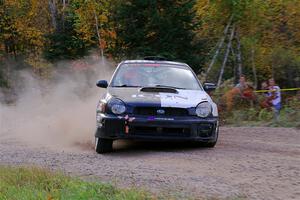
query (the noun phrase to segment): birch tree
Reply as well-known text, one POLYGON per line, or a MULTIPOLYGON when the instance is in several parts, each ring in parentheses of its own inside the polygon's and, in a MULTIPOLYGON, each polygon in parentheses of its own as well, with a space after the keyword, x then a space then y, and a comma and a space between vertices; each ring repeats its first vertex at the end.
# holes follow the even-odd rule
POLYGON ((226 49, 222 65, 217 84, 217 86, 218 88, 221 84, 224 72, 228 58, 230 51, 233 37, 234 37, 235 30, 235 26, 233 25, 231 29, 230 37, 229 38, 226 49))
POLYGON ((228 33, 229 27, 231 26, 232 22, 232 20, 233 16, 231 16, 225 28, 222 36, 217 45, 217 47, 212 59, 208 67, 206 73, 206 75, 207 77, 212 68, 215 63, 216 60, 219 54, 221 49, 223 46, 223 44, 228 33))

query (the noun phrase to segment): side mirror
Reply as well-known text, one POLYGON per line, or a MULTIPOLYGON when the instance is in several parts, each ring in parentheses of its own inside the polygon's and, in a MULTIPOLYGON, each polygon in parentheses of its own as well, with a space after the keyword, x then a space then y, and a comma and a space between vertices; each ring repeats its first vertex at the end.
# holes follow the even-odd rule
POLYGON ((105 80, 99 80, 96 84, 97 87, 103 88, 107 88, 108 86, 108 82, 105 80))
POLYGON ((214 90, 218 87, 213 83, 204 83, 203 87, 205 91, 209 92, 214 90))

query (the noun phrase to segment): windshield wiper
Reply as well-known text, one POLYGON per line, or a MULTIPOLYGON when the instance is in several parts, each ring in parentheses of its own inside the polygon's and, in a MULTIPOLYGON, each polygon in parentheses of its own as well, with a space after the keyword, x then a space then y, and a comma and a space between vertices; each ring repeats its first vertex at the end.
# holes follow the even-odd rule
POLYGON ((155 87, 162 87, 176 89, 187 89, 185 88, 177 87, 173 86, 161 85, 155 85, 155 87))
POLYGON ((136 86, 124 84, 123 85, 111 86, 114 87, 142 87, 140 86, 136 86))

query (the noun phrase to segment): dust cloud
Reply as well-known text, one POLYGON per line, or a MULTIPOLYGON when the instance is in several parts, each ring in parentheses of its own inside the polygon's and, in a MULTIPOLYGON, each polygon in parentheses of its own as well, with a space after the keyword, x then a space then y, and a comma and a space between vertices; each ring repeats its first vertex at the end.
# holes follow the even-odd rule
POLYGON ((15 102, 10 104, 4 103, 0 103, 0 139, 3 138, 13 139, 32 146, 42 145, 60 150, 72 147, 85 146, 92 144, 96 124, 95 119, 95 111, 97 103, 104 90, 96 87, 95 82, 100 79, 104 79, 109 80, 115 68, 114 64, 102 61, 93 55, 88 58, 71 62, 63 62, 57 63, 50 80, 41 80, 28 71, 19 71, 15 81, 18 82, 15 102))

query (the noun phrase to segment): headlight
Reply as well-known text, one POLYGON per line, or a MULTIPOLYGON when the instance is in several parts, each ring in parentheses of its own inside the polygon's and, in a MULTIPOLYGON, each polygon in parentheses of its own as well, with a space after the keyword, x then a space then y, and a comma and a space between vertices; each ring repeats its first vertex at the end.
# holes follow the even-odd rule
POLYGON ((108 102, 108 106, 112 113, 115 114, 119 115, 124 113, 126 111, 126 107, 124 103, 124 102, 119 99, 114 98, 112 99, 108 102))
POLYGON ((200 102, 196 108, 196 112, 197 116, 202 117, 202 118, 206 117, 210 115, 212 110, 211 104, 208 102, 202 102, 201 104, 200 102))

